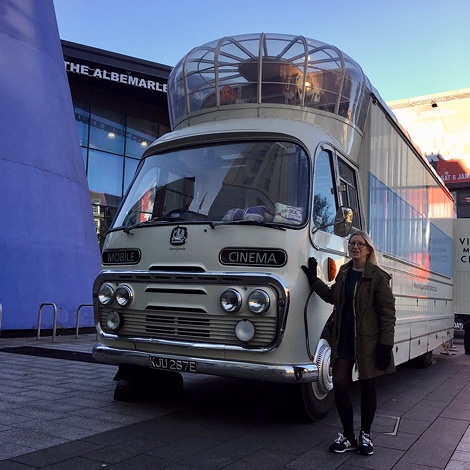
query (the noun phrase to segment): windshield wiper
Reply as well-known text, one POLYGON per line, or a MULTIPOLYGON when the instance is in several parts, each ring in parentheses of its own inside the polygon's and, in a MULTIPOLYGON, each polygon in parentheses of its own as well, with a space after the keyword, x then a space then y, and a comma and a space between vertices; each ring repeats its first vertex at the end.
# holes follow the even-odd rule
POLYGON ((242 219, 244 220, 228 221, 222 221, 218 223, 212 223, 212 228, 216 227, 214 226, 227 225, 237 224, 244 225, 252 225, 265 227, 279 230, 286 231, 285 227, 281 225, 270 223, 254 220, 246 219, 242 219))
POLYGON ((143 226, 147 226, 158 225, 159 222, 166 222, 181 221, 185 218, 169 216, 165 216, 163 217, 155 217, 129 226, 116 228, 116 230, 123 230, 127 234, 131 234, 132 229, 138 228, 143 226))
MULTIPOLYGON (((131 231, 137 228, 145 226, 152 226, 157 225, 161 222, 178 222, 186 220, 185 218, 181 217, 167 216, 162 217, 155 217, 129 226, 123 227, 118 227, 109 231, 123 230, 127 234, 131 234, 131 231)), ((285 227, 281 225, 254 220, 245 220, 227 221, 220 221, 216 222, 212 221, 206 221, 205 223, 209 224, 212 229, 218 226, 223 225, 233 225, 237 224, 242 225, 251 225, 263 227, 284 231, 286 231, 285 227)))

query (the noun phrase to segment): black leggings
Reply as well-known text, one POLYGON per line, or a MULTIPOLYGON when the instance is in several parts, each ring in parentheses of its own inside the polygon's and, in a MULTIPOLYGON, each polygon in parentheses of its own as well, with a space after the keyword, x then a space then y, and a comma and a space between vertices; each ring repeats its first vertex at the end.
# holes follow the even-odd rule
MULTIPOLYGON (((348 438, 354 437, 353 411, 353 407, 350 394, 352 383, 352 370, 354 365, 354 361, 349 359, 337 359, 333 369, 333 383, 337 410, 344 429, 344 435, 348 438)), ((375 414, 377 405, 376 388, 376 379, 374 378, 359 381, 361 392, 361 430, 370 434, 370 430, 375 414)))

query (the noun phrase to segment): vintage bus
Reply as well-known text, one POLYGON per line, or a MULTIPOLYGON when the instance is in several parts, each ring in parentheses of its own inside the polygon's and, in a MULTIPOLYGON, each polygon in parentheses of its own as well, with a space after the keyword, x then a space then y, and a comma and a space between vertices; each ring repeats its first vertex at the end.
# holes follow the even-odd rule
POLYGON ((333 308, 311 292, 301 266, 313 255, 318 261, 318 274, 328 283, 333 283, 338 267, 347 261, 347 236, 359 229, 368 230, 378 247, 380 264, 391 274, 397 310, 395 361, 398 365, 415 358, 428 366, 433 349, 450 339, 453 333, 452 240, 453 199, 447 189, 392 114, 355 61, 334 46, 300 36, 261 33, 228 37, 194 48, 176 66, 169 77, 168 94, 172 130, 147 148, 105 241, 102 256, 102 269, 93 287, 95 317, 99 340, 92 353, 97 361, 118 365, 115 399, 130 400, 136 385, 144 386, 154 379, 180 386, 182 373, 210 374, 287 384, 302 418, 315 421, 325 415, 333 402, 329 338, 325 325, 333 308))

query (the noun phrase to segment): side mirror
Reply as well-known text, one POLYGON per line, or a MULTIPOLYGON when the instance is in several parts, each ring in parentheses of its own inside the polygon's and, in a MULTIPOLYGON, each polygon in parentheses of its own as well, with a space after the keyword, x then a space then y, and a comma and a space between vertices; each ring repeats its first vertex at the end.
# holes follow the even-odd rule
POLYGON ((332 223, 317 227, 312 230, 312 233, 316 233, 317 231, 330 226, 334 225, 334 231, 335 235, 342 237, 346 237, 350 232, 352 228, 353 220, 353 210, 349 207, 341 206, 338 210, 335 216, 334 222, 332 223))
POLYGON ((335 217, 334 228, 334 233, 341 237, 346 237, 351 232, 353 221, 353 210, 349 207, 343 206, 338 209, 335 217))

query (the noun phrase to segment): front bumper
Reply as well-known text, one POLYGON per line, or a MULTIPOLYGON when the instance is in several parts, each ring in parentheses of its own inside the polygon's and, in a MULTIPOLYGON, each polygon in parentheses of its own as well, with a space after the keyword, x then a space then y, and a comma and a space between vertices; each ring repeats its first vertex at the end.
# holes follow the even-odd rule
POLYGON ((93 348, 93 358, 99 362, 113 365, 124 364, 129 364, 144 367, 149 367, 150 357, 163 357, 169 359, 192 361, 197 362, 197 373, 204 374, 263 381, 281 383, 293 383, 297 384, 313 382, 317 380, 319 373, 317 365, 313 364, 275 365, 219 360, 184 356, 167 355, 163 356, 140 351, 111 348, 97 342, 93 348))

